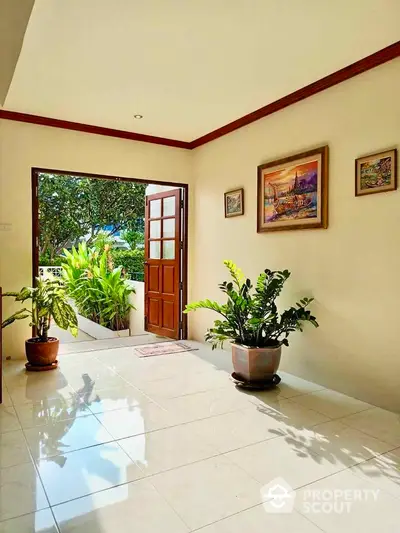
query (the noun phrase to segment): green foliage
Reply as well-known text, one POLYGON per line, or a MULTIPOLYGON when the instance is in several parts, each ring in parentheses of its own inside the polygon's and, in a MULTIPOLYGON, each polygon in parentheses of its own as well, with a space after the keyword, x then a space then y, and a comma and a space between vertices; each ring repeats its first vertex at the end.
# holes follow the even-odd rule
POLYGON ((138 246, 144 247, 144 232, 142 231, 137 231, 131 229, 123 231, 121 236, 129 245, 131 250, 136 250, 138 246))
POLYGON ((111 236, 109 232, 102 230, 100 230, 97 234, 92 240, 92 244, 95 249, 100 252, 104 251, 106 249, 111 249, 114 243, 115 242, 113 237, 111 236))
POLYGON ((115 268, 110 251, 106 247, 105 251, 99 251, 94 248, 88 248, 85 243, 80 243, 78 248, 73 247, 71 252, 64 250, 65 260, 63 264, 63 276, 66 282, 68 293, 74 300, 80 314, 85 317, 106 327, 116 331, 127 328, 129 324, 129 311, 134 308, 129 302, 128 297, 135 290, 126 283, 126 278, 120 267, 115 268))
POLYGON ((54 260, 64 249, 78 243, 79 238, 89 235, 89 245, 104 226, 110 226, 114 229, 109 234, 113 235, 122 229, 131 229, 137 231, 137 220, 144 216, 145 204, 145 191, 146 185, 132 182, 118 181, 48 174, 40 173, 39 178, 39 197, 40 255, 47 258, 46 266, 54 265, 54 260))
POLYGON ((227 297, 227 303, 222 305, 214 301, 204 300, 186 305, 185 313, 202 309, 207 309, 215 311, 222 316, 223 320, 216 320, 213 327, 206 332, 205 339, 213 344, 213 349, 223 345, 224 341, 230 339, 237 343, 250 347, 274 347, 282 345, 288 345, 288 336, 296 330, 303 331, 303 322, 309 322, 318 328, 316 319, 307 308, 314 299, 303 298, 296 305, 279 314, 275 301, 281 292, 286 281, 290 275, 290 271, 272 271, 267 269, 258 276, 254 292, 250 279, 246 279, 240 269, 231 261, 223 261, 231 275, 233 282, 224 282, 218 286, 227 297))
POLYGON ((115 266, 122 267, 129 279, 144 280, 144 250, 140 249, 130 250, 115 250, 111 249, 111 256, 113 260, 115 266))
POLYGON ((39 265, 42 266, 61 266, 64 260, 64 258, 60 255, 52 257, 51 256, 49 252, 45 253, 47 254, 40 254, 39 257, 39 265))
POLYGON ((31 317, 31 321, 30 325, 36 328, 38 337, 41 342, 47 342, 48 338, 48 332, 52 318, 61 329, 68 330, 75 336, 77 336, 78 330, 78 325, 76 313, 67 300, 64 283, 59 280, 43 280, 37 277, 36 282, 36 287, 23 287, 19 293, 12 292, 6 293, 2 296, 14 297, 16 302, 24 302, 27 300, 32 300, 32 309, 23 308, 12 315, 2 323, 2 329, 16 321, 31 317))

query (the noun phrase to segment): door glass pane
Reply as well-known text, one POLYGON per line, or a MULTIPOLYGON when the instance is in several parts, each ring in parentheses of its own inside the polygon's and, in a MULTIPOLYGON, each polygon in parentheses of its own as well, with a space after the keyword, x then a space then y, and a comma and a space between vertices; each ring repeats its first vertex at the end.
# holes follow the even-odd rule
POLYGON ((150 218, 160 218, 161 216, 161 199, 158 199, 150 201, 150 218))
POLYGON ((152 259, 160 259, 160 245, 161 241, 150 241, 150 251, 149 258, 152 259))
POLYGON ((175 197, 168 197, 163 199, 163 215, 164 217, 169 216, 174 216, 175 214, 175 197))
POLYGON ((163 237, 166 238, 174 238, 175 236, 175 218, 171 218, 173 219, 169 219, 163 220, 163 237))
POLYGON ((173 240, 169 241, 163 241, 163 258, 166 259, 175 259, 175 242, 176 241, 173 240))
POLYGON ((155 220, 157 221, 150 221, 150 238, 152 239, 161 237, 161 221, 159 220, 155 220))

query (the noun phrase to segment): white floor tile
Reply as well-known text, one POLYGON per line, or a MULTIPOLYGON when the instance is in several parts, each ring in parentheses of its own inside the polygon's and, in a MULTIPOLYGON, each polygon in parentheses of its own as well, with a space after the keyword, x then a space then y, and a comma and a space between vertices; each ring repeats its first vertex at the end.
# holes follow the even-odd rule
POLYGON ((7 407, 12 406, 12 401, 7 389, 6 388, 5 384, 3 384, 2 397, 2 402, 1 406, 3 407, 7 407))
POLYGON ((272 514, 265 511, 262 505, 254 507, 217 522, 200 530, 203 533, 265 533, 269 532, 274 533, 321 533, 321 530, 299 513, 295 511, 289 514, 272 514))
POLYGON ((31 457, 27 446, 25 437, 22 430, 8 432, 0 435, 0 468, 4 468, 20 464, 31 462, 31 457))
POLYGON ((249 446, 226 454, 226 456, 251 476, 256 479, 264 486, 277 478, 283 478, 294 489, 323 478, 345 468, 342 464, 333 459, 314 454, 309 451, 299 450, 296 438, 291 442, 284 438, 280 437, 249 446))
POLYGON ((8 520, 0 522, 0 533, 58 533, 58 532, 52 513, 48 508, 37 512, 8 520))
POLYGON ((170 414, 157 405, 152 403, 142 405, 126 409, 121 409, 113 411, 107 411, 96 415, 98 419, 115 439, 121 439, 172 426, 175 423, 170 414))
POLYGON ((112 437, 100 423, 93 414, 85 417, 60 421, 35 428, 24 430, 31 453, 35 459, 39 459, 59 455, 76 450, 85 448, 107 442, 112 441, 112 437))
POLYGON ((292 399, 277 399, 268 405, 260 403, 256 406, 262 413, 276 419, 276 421, 280 423, 281 427, 286 429, 295 428, 311 427, 318 424, 330 421, 328 417, 316 411, 307 408, 301 405, 296 402, 297 397, 292 399))
POLYGON ((15 411, 14 407, 7 407, 0 404, 0 434, 15 430, 22 429, 15 411))
POLYGON ((62 533, 130 533, 134 531, 138 533, 187 533, 189 529, 148 481, 138 481, 97 493, 53 508, 56 519, 62 533))
POLYGON ((282 380, 278 387, 284 396, 288 398, 294 397, 299 395, 311 393, 325 388, 322 386, 287 373, 285 372, 279 371, 279 375, 282 380))
POLYGON ((49 507, 43 488, 42 484, 32 463, 29 463, 2 469, 0 471, 0 521, 19 516, 49 507))
POLYGON ((95 389, 91 395, 82 397, 89 407, 90 411, 95 414, 99 414, 107 411, 111 411, 119 409, 127 409, 145 404, 151 402, 151 400, 134 387, 126 385, 125 387, 100 390, 95 389))
POLYGON ((211 457, 220 453, 214 447, 210 446, 202 436, 196 434, 193 428, 188 424, 165 429, 148 433, 125 439, 119 440, 118 443, 129 456, 142 471, 145 476, 150 475, 188 464, 211 457))
POLYGON ((333 419, 338 418, 369 409, 373 408, 374 406, 356 399, 332 390, 327 389, 300 396, 295 397, 296 402, 306 407, 319 412, 333 419))
POLYGON ((61 503, 138 479, 144 475, 117 443, 108 443, 97 446, 42 460, 38 462, 38 470, 51 505, 55 505, 61 503))
POLYGON ((341 419, 341 422, 347 425, 355 428, 379 439, 387 442, 391 444, 395 447, 400 445, 400 415, 380 408, 373 408, 341 419))
POLYGON ((220 452, 228 452, 255 443, 277 437, 277 431, 281 426, 280 422, 273 417, 258 410, 256 406, 252 406, 241 410, 192 422, 186 425, 187 430, 191 432, 194 439, 196 433, 202 438, 208 442, 220 452))
POLYGON ((191 529, 199 528, 260 503, 260 484, 224 456, 219 456, 156 475, 151 478, 151 482, 191 529))
POLYGON ((16 405, 15 409, 21 425, 23 429, 27 429, 46 425, 65 420, 72 419, 91 414, 91 412, 78 395, 74 395, 67 399, 62 397, 45 399, 41 401, 36 401, 28 404, 16 405))
POLYGON ((368 533, 397 533, 399 529, 399 500, 378 489, 371 483, 364 479, 359 478, 346 470, 307 486, 300 490, 296 491, 295 508, 326 533, 353 533, 357 532, 368 533))
POLYGON ((400 448, 384 454, 365 462, 358 464, 351 469, 351 472, 360 477, 366 479, 384 491, 389 493, 397 497, 400 497, 400 448))

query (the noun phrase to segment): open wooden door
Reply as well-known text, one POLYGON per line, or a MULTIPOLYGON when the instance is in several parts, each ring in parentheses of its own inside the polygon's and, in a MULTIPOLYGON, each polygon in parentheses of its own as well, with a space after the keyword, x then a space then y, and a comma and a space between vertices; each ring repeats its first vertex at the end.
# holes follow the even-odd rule
POLYGON ((183 236, 181 211, 183 206, 181 189, 175 189, 165 192, 146 196, 145 234, 145 330, 155 334, 175 339, 182 339, 182 293, 183 285, 182 281, 183 236))

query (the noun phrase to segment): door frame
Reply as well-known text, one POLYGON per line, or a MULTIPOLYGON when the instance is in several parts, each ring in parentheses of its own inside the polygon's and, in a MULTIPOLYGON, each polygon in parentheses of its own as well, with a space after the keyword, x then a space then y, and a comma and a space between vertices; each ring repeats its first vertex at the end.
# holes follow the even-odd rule
POLYGON ((183 310, 187 304, 188 290, 188 220, 189 198, 189 184, 183 183, 151 179, 131 178, 99 174, 66 170, 59 170, 44 168, 32 167, 31 172, 32 215, 32 286, 35 286, 36 278, 39 274, 39 234, 40 234, 39 221, 38 174, 43 173, 58 175, 69 175, 75 177, 91 178, 115 181, 121 181, 168 186, 180 188, 183 190, 183 205, 182 209, 183 225, 183 260, 181 266, 181 273, 183 286, 182 293, 182 307, 181 311, 182 333, 182 339, 185 340, 188 336, 188 323, 187 314, 183 313, 183 310))

